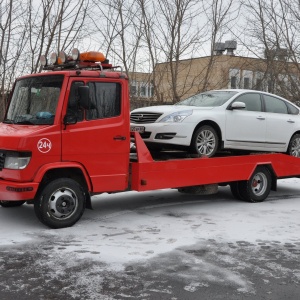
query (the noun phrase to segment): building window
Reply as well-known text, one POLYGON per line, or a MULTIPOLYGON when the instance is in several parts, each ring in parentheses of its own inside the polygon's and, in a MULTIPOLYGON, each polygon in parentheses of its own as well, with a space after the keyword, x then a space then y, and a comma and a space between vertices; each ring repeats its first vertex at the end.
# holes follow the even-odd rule
POLYGON ((140 89, 140 96, 142 97, 146 97, 147 96, 146 91, 146 86, 141 86, 140 89))
POLYGON ((231 76, 231 87, 232 89, 236 89, 237 87, 237 77, 235 76, 231 76))
POLYGON ((230 69, 229 72, 229 76, 230 80, 229 84, 229 88, 236 89, 240 86, 240 69, 230 69))
POLYGON ((244 89, 250 89, 250 78, 246 77, 244 79, 244 89))
POLYGON ((135 85, 131 85, 130 88, 130 93, 133 97, 134 96, 137 94, 137 87, 135 85))

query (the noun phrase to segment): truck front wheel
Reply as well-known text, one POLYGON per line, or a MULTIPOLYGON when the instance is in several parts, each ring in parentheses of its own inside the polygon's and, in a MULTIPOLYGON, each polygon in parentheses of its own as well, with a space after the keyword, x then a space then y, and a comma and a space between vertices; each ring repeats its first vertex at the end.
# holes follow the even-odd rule
POLYGON ((60 178, 52 181, 45 185, 43 189, 38 194, 34 203, 35 214, 41 222, 51 228, 63 228, 73 226, 81 217, 85 208, 85 194, 83 188, 74 180, 67 178, 60 178))

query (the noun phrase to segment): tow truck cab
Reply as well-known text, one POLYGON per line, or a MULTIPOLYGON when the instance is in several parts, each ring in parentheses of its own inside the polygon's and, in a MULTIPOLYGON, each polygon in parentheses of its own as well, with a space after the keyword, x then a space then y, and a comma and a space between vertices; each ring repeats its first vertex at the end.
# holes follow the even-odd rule
POLYGON ((81 54, 77 52, 75 58, 62 55, 58 57, 53 55, 51 64, 44 63, 44 67, 48 72, 29 75, 17 79, 14 85, 5 117, 0 126, 0 200, 2 204, 12 201, 22 201, 34 199, 37 193, 45 183, 60 177, 73 179, 92 193, 123 190, 128 187, 128 176, 130 144, 130 135, 128 79, 121 71, 117 71, 101 56, 102 63, 96 63, 95 59, 99 60, 99 54, 91 52, 81 54))

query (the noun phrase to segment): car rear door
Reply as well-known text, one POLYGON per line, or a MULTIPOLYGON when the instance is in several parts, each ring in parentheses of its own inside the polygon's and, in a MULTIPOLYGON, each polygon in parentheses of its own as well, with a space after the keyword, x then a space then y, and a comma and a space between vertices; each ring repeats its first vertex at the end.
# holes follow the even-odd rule
POLYGON ((267 118, 266 139, 266 147, 275 151, 286 151, 290 140, 292 136, 299 128, 299 116, 291 113, 289 109, 289 104, 285 101, 276 97, 269 95, 263 95, 263 96, 267 118))

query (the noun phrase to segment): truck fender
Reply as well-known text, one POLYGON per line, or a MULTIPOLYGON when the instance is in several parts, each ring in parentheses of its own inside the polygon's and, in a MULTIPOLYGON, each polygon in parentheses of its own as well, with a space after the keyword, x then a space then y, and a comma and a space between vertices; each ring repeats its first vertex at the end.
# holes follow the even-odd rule
POLYGON ((69 168, 75 168, 80 169, 83 175, 87 185, 88 191, 92 191, 92 184, 89 175, 86 170, 81 164, 74 162, 54 162, 56 163, 51 163, 43 165, 37 172, 35 176, 33 181, 36 182, 40 183, 43 179, 45 174, 50 170, 60 169, 69 168))

